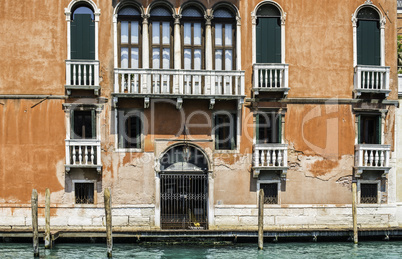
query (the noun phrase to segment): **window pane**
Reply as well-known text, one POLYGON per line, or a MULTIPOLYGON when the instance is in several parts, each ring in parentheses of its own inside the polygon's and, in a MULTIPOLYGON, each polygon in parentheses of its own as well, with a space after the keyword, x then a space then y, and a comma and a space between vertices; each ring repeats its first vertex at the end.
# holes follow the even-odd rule
POLYGON ((216 24, 215 27, 215 45, 218 46, 222 46, 222 24, 216 24))
POLYGON ((163 38, 162 40, 163 44, 170 44, 170 23, 168 22, 164 22, 162 23, 162 27, 163 31, 162 32, 163 38))
POLYGON ((201 49, 195 49, 194 52, 194 69, 196 70, 200 70, 201 68, 201 49))
POLYGON ((160 68, 160 53, 159 48, 153 48, 152 52, 153 62, 153 66, 151 67, 156 68, 160 68))
POLYGON ((225 53, 225 70, 232 70, 233 58, 232 54, 232 50, 226 50, 225 53))
POLYGON ((222 55, 223 51, 221 50, 216 50, 215 53, 215 70, 222 70, 222 59, 223 59, 222 55))
POLYGON ((139 42, 139 26, 138 21, 132 21, 131 24, 131 43, 134 44, 138 44, 139 42))
POLYGON ((163 51, 163 68, 166 69, 170 68, 170 49, 168 48, 164 48, 163 51))
POLYGON ((159 24, 161 23, 157 22, 152 22, 152 43, 155 44, 160 44, 160 31, 159 24))
POLYGON ((232 24, 225 24, 225 46, 232 46, 232 24))
POLYGON ((184 69, 191 69, 191 61, 192 57, 191 53, 191 49, 184 49, 184 69))
POLYGON ((121 68, 128 68, 128 48, 121 48, 121 68))
POLYGON ((91 111, 74 111, 74 131, 75 135, 74 138, 79 139, 90 139, 93 137, 92 134, 92 118, 91 111))
POLYGON ((128 43, 128 22, 126 21, 122 21, 121 24, 121 43, 125 44, 128 43))
POLYGON ((132 48, 131 51, 131 68, 139 68, 139 49, 137 48, 132 48))
POLYGON ((191 23, 184 23, 184 44, 187 45, 191 45, 191 23))
POLYGON ((194 23, 194 45, 201 45, 201 23, 194 23))

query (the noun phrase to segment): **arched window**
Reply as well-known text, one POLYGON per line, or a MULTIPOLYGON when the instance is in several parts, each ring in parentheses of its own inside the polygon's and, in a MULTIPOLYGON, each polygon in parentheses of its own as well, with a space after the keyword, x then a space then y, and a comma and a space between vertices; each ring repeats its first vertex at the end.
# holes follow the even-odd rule
POLYGON ((281 12, 275 5, 271 4, 264 4, 257 10, 256 17, 256 63, 281 63, 281 12))
POLYGON ((235 32, 236 26, 236 19, 234 14, 229 10, 225 8, 219 8, 213 12, 214 17, 213 22, 213 40, 214 70, 236 70, 235 64, 236 36, 235 32))
POLYGON ((173 67, 172 51, 173 45, 173 40, 172 27, 173 19, 172 12, 166 8, 161 6, 153 7, 150 13, 150 17, 151 23, 150 22, 151 48, 150 55, 152 62, 152 68, 157 69, 159 68, 168 69, 173 67))
POLYGON ((360 9, 357 15, 357 65, 374 65, 379 66, 381 65, 380 26, 380 17, 377 11, 370 7, 364 7, 360 9))
POLYGON ((183 38, 182 41, 182 54, 183 60, 182 64, 184 69, 190 69, 199 70, 204 69, 204 27, 205 23, 204 20, 204 16, 200 10, 194 7, 188 7, 183 10, 181 22, 182 32, 181 34, 183 38))
POLYGON ((72 12, 71 28, 70 32, 71 40, 71 59, 80 59, 95 60, 95 32, 94 13, 92 9, 86 6, 79 5, 72 12))
POLYGON ((127 6, 118 11, 118 29, 119 57, 119 64, 121 68, 139 68, 141 65, 140 52, 141 54, 141 13, 135 7, 127 6))

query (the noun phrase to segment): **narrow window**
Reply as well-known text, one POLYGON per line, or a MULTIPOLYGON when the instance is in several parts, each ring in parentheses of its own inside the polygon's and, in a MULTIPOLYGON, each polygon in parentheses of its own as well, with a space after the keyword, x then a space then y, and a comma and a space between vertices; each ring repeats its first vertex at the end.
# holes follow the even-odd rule
POLYGON ((152 62, 152 68, 157 69, 161 68, 166 69, 172 68, 173 64, 172 53, 172 43, 173 39, 172 28, 172 13, 164 7, 157 7, 152 9, 150 15, 150 21, 151 19, 150 27, 151 31, 150 36, 151 48, 150 55, 152 62))
POLYGON ((260 188, 264 190, 264 204, 278 204, 278 184, 276 183, 269 183, 265 184, 260 184, 260 188))
POLYGON ((213 35, 214 57, 214 66, 215 70, 233 70, 235 67, 235 51, 236 47, 235 45, 236 41, 235 36, 235 25, 236 19, 232 12, 223 8, 221 8, 214 11, 213 35))
POLYGON ((94 183, 75 183, 75 187, 74 185, 75 191, 75 203, 78 204, 94 204, 94 183))
POLYGON ((182 33, 183 37, 182 41, 183 59, 183 69, 190 69, 199 70, 204 69, 204 18, 201 12, 195 8, 191 7, 183 10, 182 15, 182 33))
POLYGON ((281 118, 282 118, 281 114, 273 112, 269 113, 258 113, 256 117, 256 122, 257 128, 256 132, 257 136, 256 135, 257 143, 260 144, 264 144, 281 143, 281 118))
POLYGON ((141 138, 142 128, 141 113, 137 112, 119 111, 118 118, 118 126, 119 138, 118 142, 119 148, 141 148, 141 138))
POLYGON ((141 40, 141 33, 140 12, 136 8, 130 7, 125 7, 118 12, 118 39, 120 55, 119 56, 119 60, 120 68, 133 68, 135 69, 140 67, 141 40))
POLYGON ((370 7, 364 7, 358 12, 357 17, 357 65, 372 65, 379 66, 381 58, 380 55, 380 17, 377 11, 370 7))
POLYGON ((92 139, 96 138, 96 125, 95 120, 96 116, 95 114, 95 110, 86 110, 80 111, 72 110, 71 113, 71 138, 74 139, 92 139))
POLYGON ((224 113, 220 114, 215 114, 215 148, 218 150, 232 150, 236 149, 236 137, 237 133, 236 132, 237 118, 235 113, 232 114, 228 113, 224 113))
POLYGON ((378 202, 378 185, 376 184, 362 184, 364 183, 360 184, 361 192, 360 203, 363 203, 374 204, 378 202))
POLYGON ((84 6, 80 6, 73 11, 71 25, 71 59, 86 59, 93 60, 95 57, 95 31, 94 14, 92 10, 88 7, 84 6))
POLYGON ((381 116, 379 115, 360 115, 359 126, 359 144, 381 144, 381 116))
POLYGON ((279 9, 275 6, 271 4, 265 4, 257 10, 256 40, 256 59, 257 63, 281 63, 281 14, 279 9))

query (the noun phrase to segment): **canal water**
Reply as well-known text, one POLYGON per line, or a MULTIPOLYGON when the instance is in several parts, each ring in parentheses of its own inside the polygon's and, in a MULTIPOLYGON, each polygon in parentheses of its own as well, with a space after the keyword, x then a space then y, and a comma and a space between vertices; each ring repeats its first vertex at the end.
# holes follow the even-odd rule
MULTIPOLYGON (((311 258, 402 258, 402 242, 382 241, 375 242, 361 242, 358 246, 348 242, 340 243, 324 243, 320 242, 316 243, 266 243, 262 252, 258 250, 256 244, 241 244, 222 246, 168 245, 160 245, 156 244, 147 246, 135 244, 115 244, 113 251, 113 258, 187 258, 206 258, 210 259, 241 258, 294 258, 298 259, 311 258)), ((41 258, 57 259, 60 258, 106 258, 106 244, 69 244, 58 244, 51 250, 44 250, 42 245, 40 250, 41 258)), ((28 243, 0 243, 0 258, 33 258, 33 252, 32 245, 28 243)))

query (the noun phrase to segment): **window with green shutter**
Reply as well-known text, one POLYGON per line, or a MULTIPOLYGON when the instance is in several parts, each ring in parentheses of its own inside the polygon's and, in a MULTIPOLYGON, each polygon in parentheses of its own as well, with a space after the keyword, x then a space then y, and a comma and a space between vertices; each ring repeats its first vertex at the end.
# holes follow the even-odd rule
POLYGON ((237 117, 236 113, 221 112, 215 113, 214 120, 215 142, 215 150, 232 150, 236 149, 236 145, 237 145, 236 141, 237 133, 236 126, 237 128, 237 117))
POLYGON ((71 110, 70 118, 71 122, 71 133, 70 135, 72 139, 95 139, 96 137, 96 112, 93 108, 93 110, 71 110))
POLYGON ((380 50, 380 17, 377 11, 370 7, 364 7, 358 12, 357 17, 357 65, 372 65, 379 66, 381 61, 380 50))
POLYGON ((95 57, 95 30, 94 15, 93 11, 89 8, 85 6, 80 6, 74 10, 72 15, 73 19, 71 22, 71 59, 82 59, 93 60, 95 57))
POLYGON ((258 112, 256 119, 256 124, 257 128, 256 133, 256 139, 258 144, 281 143, 281 138, 282 138, 281 134, 282 128, 281 126, 282 116, 280 113, 272 112, 258 112))
POLYGON ((259 8, 257 12, 256 39, 256 59, 257 63, 281 63, 281 14, 278 8, 271 4, 265 4, 259 8))
POLYGON ((118 148, 141 148, 141 140, 142 130, 143 126, 142 125, 141 112, 137 110, 118 110, 118 148))
POLYGON ((381 115, 374 115, 368 114, 370 115, 361 114, 363 115, 359 115, 359 120, 358 124, 359 128, 359 134, 358 138, 359 144, 381 144, 381 130, 382 132, 381 125, 381 115))

